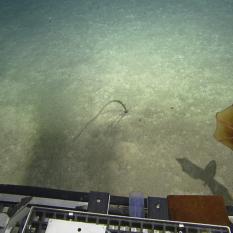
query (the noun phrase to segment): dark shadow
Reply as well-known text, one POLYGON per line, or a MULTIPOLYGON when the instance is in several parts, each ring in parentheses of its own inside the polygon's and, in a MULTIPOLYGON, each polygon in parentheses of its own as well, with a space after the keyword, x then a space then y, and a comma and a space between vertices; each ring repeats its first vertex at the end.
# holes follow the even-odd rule
POLYGON ((204 169, 203 169, 190 161, 189 159, 185 158, 179 158, 175 160, 177 160, 181 166, 183 171, 187 174, 192 178, 195 179, 199 179, 203 181, 210 189, 213 194, 215 195, 219 195, 223 196, 226 202, 227 203, 231 203, 233 202, 233 198, 226 187, 220 183, 214 178, 216 173, 217 165, 215 160, 210 161, 206 166, 204 169))
MULTIPOLYGON (((53 188, 84 191, 96 190, 109 192, 112 186, 111 181, 114 177, 114 173, 111 170, 111 165, 115 160, 115 155, 113 149, 119 133, 119 124, 122 118, 122 110, 118 105, 119 112, 102 113, 86 127, 75 142, 72 139, 70 127, 78 127, 70 118, 69 112, 71 107, 67 101, 63 93, 63 89, 68 84, 63 80, 57 80, 55 81, 49 81, 46 85, 44 84, 36 90, 38 98, 37 103, 35 103, 37 115, 35 121, 37 124, 34 143, 29 157, 31 158, 27 170, 27 174, 24 180, 24 185, 29 185, 53 188)), ((112 109, 117 108, 113 104, 112 109)))
POLYGON ((35 138, 30 157, 32 158, 27 169, 27 175, 24 182, 27 185, 31 185, 47 187, 53 187, 58 188, 63 186, 65 170, 64 169, 66 161, 66 154, 68 149, 67 144, 66 128, 68 127, 69 120, 67 114, 68 110, 64 100, 63 91, 64 87, 66 84, 64 80, 57 80, 55 81, 49 81, 45 84, 41 84, 41 87, 37 87, 37 100, 35 104, 36 108, 35 111, 37 114, 35 117, 36 127, 35 138))

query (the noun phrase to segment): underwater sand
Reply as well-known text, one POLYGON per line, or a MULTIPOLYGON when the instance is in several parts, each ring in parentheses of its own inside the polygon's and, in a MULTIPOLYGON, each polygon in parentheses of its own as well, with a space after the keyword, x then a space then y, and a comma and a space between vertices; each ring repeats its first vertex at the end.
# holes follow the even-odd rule
POLYGON ((113 194, 126 195, 133 191, 142 191, 145 195, 164 196, 171 194, 223 194, 227 203, 233 203, 233 154, 230 149, 216 141, 213 137, 216 123, 215 114, 233 103, 233 2, 229 0, 205 0, 181 1, 163 0, 157 1, 121 0, 117 1, 101 0, 96 1, 54 0, 10 1, 2 0, 0 4, 0 183, 29 185, 83 191, 97 190, 110 192, 113 194), (213 183, 204 184, 204 177, 195 177, 195 168, 191 166, 189 174, 183 170, 177 158, 185 158, 202 169, 212 160, 216 161, 217 168, 213 183), (95 116, 105 103, 116 98, 124 102, 130 112, 122 117, 123 109, 118 103, 112 103, 74 140, 87 122, 95 116))

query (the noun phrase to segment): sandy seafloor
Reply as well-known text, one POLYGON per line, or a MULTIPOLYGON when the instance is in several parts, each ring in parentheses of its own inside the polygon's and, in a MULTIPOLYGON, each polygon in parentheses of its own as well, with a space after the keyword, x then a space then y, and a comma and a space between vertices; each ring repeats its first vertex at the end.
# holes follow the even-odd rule
POLYGON ((146 195, 161 196, 172 194, 222 194, 228 204, 233 202, 233 153, 229 148, 216 141, 213 136, 216 124, 215 114, 233 103, 233 0, 227 0, 155 0, 120 0, 116 1, 104 0, 55 0, 10 0, 0 0, 0 183, 38 186, 81 191, 107 191, 113 194, 126 195, 133 191, 140 191, 146 195), (77 139, 78 134, 89 120, 94 117, 104 104, 113 99, 122 100, 130 111, 122 117, 123 110, 119 103, 109 104, 99 116, 86 127, 77 139), (207 173, 203 170, 210 161, 217 166, 209 166, 207 173), (183 158, 184 171, 176 158, 183 158))

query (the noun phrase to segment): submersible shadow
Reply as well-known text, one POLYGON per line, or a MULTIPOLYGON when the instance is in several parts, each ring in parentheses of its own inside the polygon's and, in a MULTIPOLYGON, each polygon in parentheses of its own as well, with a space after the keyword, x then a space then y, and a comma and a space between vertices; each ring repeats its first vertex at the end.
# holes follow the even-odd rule
POLYGON ((217 195, 223 196, 226 202, 231 203, 233 202, 233 198, 230 193, 228 189, 215 178, 217 167, 216 161, 214 160, 210 161, 206 166, 204 169, 198 166, 188 159, 186 158, 176 158, 177 162, 181 165, 182 170, 192 178, 195 179, 199 179, 203 181, 204 181, 204 185, 207 185, 212 193, 212 194, 217 195))
POLYGON ((73 142, 75 142, 82 134, 88 127, 91 123, 95 121, 104 110, 107 106, 113 103, 117 103, 121 105, 124 111, 124 114, 127 114, 128 113, 128 109, 127 109, 125 104, 122 101, 118 100, 112 100, 108 102, 107 102, 99 111, 93 118, 89 120, 79 132, 78 134, 73 137, 73 142))

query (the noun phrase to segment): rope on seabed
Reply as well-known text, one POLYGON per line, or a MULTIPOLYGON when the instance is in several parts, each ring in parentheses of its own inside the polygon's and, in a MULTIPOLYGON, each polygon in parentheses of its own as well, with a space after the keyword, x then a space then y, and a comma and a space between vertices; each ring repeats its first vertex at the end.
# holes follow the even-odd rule
POLYGON ((125 115, 126 114, 128 113, 128 108, 127 110, 126 106, 122 101, 118 100, 112 100, 108 102, 107 102, 94 117, 88 121, 85 125, 76 136, 73 137, 73 141, 76 141, 81 135, 84 131, 91 123, 97 119, 99 115, 103 112, 106 107, 112 103, 117 103, 121 105, 124 110, 125 115))

